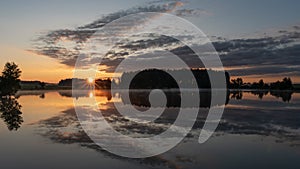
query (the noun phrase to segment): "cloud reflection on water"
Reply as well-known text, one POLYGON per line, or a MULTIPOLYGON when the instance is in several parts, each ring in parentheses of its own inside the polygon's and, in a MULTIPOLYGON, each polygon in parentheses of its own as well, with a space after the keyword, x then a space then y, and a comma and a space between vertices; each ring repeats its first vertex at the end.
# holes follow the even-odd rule
MULTIPOLYGON (((286 110, 286 106, 297 106, 297 103, 286 103, 279 100, 267 101, 263 101, 259 99, 253 100, 245 98, 242 100, 232 97, 225 109, 220 125, 218 127, 216 135, 221 134, 258 135, 263 137, 266 136, 270 136, 275 137, 278 142, 285 142, 291 145, 298 146, 300 145, 299 124, 300 118, 299 109, 296 108, 286 110), (243 105, 251 107, 246 109, 243 105)), ((132 121, 120 115, 115 109, 113 103, 109 101, 110 99, 121 95, 117 94, 111 96, 110 92, 102 92, 101 95, 107 97, 107 102, 98 106, 105 118, 114 128, 120 132, 137 137, 147 136, 161 133, 170 126, 177 116, 176 112, 178 108, 174 107, 167 108, 164 114, 157 120, 153 123, 149 124, 140 124, 132 121)), ((43 120, 37 124, 43 127, 42 134, 46 137, 54 141, 67 144, 76 143, 84 145, 89 145, 93 144, 81 128, 76 116, 74 109, 72 108, 63 112, 58 116, 43 120)), ((200 108, 198 117, 192 131, 189 135, 189 138, 196 138, 206 119, 208 108, 200 108)), ((65 93, 62 96, 70 97, 72 96, 65 93)), ((80 96, 83 97, 88 97, 88 94, 80 96)), ((230 93, 231 97, 236 94, 230 93)), ((80 99, 79 95, 74 97, 80 99)), ((119 99, 120 102, 125 100, 119 99)), ((146 107, 141 108, 146 110, 146 107)), ((95 96, 97 98, 97 92, 95 96)), ((252 94, 257 94, 257 92, 252 94)))

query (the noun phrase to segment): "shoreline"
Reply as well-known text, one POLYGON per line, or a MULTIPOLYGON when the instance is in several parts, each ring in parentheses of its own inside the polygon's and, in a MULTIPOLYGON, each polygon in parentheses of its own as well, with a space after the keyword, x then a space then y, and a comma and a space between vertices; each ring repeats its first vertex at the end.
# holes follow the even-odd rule
MULTIPOLYGON (((237 92, 241 91, 246 92, 256 91, 265 92, 294 92, 299 93, 300 91, 300 89, 288 90, 281 90, 263 89, 214 89, 217 90, 227 90, 231 92, 237 92)), ((17 92, 32 91, 61 91, 74 90, 71 88, 46 88, 44 89, 21 89, 17 92)), ((156 90, 154 89, 114 89, 117 91, 131 90, 132 91, 147 91, 156 90)), ((76 91, 90 91, 95 90, 100 91, 102 90, 109 91, 112 89, 84 89, 80 90, 76 89, 76 91)), ((178 89, 162 89, 160 90, 167 91, 178 91, 178 89)), ((198 89, 200 91, 209 91, 212 89, 198 89)), ((186 88, 184 89, 180 89, 183 91, 188 90, 196 90, 196 89, 192 89, 186 88)))

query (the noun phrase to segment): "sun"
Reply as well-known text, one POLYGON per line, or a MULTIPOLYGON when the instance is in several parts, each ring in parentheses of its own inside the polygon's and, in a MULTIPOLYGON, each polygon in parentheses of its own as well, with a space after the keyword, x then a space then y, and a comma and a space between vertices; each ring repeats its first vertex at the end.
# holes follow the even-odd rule
POLYGON ((90 78, 87 79, 87 81, 89 84, 93 84, 94 83, 94 79, 90 77, 90 78))

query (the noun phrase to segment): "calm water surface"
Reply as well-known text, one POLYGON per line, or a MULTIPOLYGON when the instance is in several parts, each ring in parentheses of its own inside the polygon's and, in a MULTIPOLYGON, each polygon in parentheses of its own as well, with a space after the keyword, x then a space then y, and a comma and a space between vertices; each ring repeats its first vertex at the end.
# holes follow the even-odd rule
MULTIPOLYGON (((112 94, 108 91, 98 91, 94 93, 82 91, 72 97, 72 91, 22 91, 17 94, 16 99, 2 99, 0 126, 0 156, 1 168, 9 169, 20 168, 84 168, 194 168, 215 169, 250 168, 277 168, 296 169, 300 167, 300 93, 276 92, 271 93, 267 92, 247 91, 240 92, 236 91, 228 94, 228 99, 221 122, 213 136, 205 144, 198 144, 198 137, 210 106, 209 102, 201 99, 199 114, 193 129, 185 140, 173 149, 159 156, 143 159, 130 159, 116 156, 95 145, 83 131, 77 119, 73 104, 73 99, 81 100, 96 99, 99 108, 115 129, 128 134, 139 135, 152 135, 164 131, 176 118, 177 100, 167 103, 171 106, 156 123, 160 125, 137 126, 117 114, 113 102, 122 102, 126 104, 131 103, 122 97, 122 92, 112 94)), ((147 109, 147 102, 139 98, 142 94, 133 95, 131 102, 135 104, 137 108, 147 109)), ((209 99, 209 95, 204 95, 205 97, 209 99)))

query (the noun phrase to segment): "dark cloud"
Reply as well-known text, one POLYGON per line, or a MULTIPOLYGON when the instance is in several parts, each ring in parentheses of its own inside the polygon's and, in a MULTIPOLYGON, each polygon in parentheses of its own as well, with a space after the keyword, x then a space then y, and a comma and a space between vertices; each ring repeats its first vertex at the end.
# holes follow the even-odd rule
POLYGON ((242 67, 238 69, 230 70, 231 75, 236 76, 240 76, 255 75, 259 75, 263 72, 264 75, 276 75, 280 74, 289 75, 300 76, 300 73, 299 68, 286 66, 284 65, 279 65, 275 66, 259 66, 255 67, 245 68, 242 67), (246 68, 246 72, 245 70, 246 68))
POLYGON ((236 67, 240 66, 242 68, 229 71, 232 75, 240 76, 249 75, 269 74, 278 75, 280 74, 285 75, 290 75, 299 76, 300 72, 300 32, 296 32, 295 30, 290 31, 280 31, 280 34, 276 36, 248 39, 236 39, 224 41, 215 42, 213 43, 216 49, 220 54, 221 59, 225 67, 236 67))
POLYGON ((300 30, 300 26, 296 25, 292 27, 295 29, 300 30))
POLYGON ((119 48, 124 49, 128 49, 133 51, 137 51, 138 50, 151 48, 160 47, 168 46, 179 42, 178 40, 171 37, 166 36, 162 35, 158 36, 159 35, 148 34, 150 35, 146 38, 150 38, 152 39, 142 40, 132 41, 128 43, 123 45, 119 45, 119 48))

